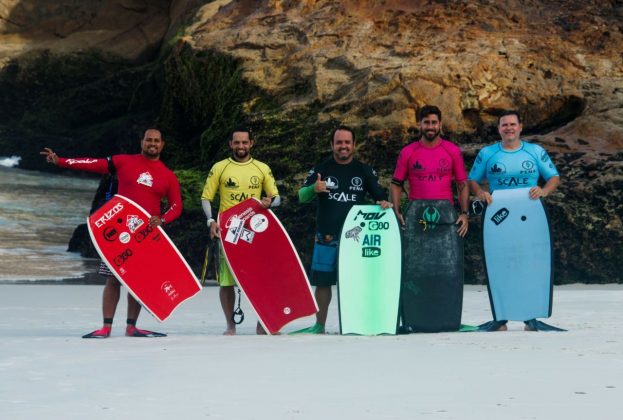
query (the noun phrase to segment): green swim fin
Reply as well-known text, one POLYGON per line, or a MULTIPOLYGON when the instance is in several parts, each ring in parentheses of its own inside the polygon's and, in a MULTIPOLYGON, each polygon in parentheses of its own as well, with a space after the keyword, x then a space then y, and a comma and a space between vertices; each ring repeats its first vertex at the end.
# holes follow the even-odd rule
POLYGON ((300 334, 324 334, 325 332, 325 326, 317 323, 313 325, 313 326, 302 329, 295 331, 289 333, 289 335, 300 334))
POLYGON ((472 332, 479 331, 479 327, 465 324, 461 324, 459 330, 457 331, 462 332, 472 332))

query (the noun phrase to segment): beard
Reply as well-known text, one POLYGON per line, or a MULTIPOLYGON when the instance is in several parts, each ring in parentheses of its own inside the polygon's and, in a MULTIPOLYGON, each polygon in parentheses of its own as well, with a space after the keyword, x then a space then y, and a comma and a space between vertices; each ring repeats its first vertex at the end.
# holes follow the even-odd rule
POLYGON ((440 130, 434 130, 436 131, 429 130, 423 132, 423 136, 427 141, 432 142, 436 137, 440 135, 440 130))
POLYGON ((249 156, 249 151, 244 149, 238 149, 233 152, 235 158, 242 159, 247 158, 245 157, 249 156))
POLYGON ((141 151, 143 155, 148 158, 155 158, 159 157, 160 153, 158 150, 153 151, 149 149, 145 149, 141 151))

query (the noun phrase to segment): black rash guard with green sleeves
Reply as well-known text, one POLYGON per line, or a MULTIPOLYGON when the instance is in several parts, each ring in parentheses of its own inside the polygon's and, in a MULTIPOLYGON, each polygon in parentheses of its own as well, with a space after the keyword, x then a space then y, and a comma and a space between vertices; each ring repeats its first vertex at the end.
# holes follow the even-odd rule
POLYGON ((379 185, 377 173, 369 166, 355 159, 347 164, 338 164, 333 157, 320 163, 309 171, 304 187, 312 186, 317 180, 319 172, 321 180, 326 182, 329 193, 317 193, 319 202, 317 212, 317 231, 323 235, 331 235, 337 238, 339 234, 346 216, 353 205, 358 204, 369 204, 365 199, 366 193, 370 194, 375 201, 382 201, 387 200, 386 191, 379 185))

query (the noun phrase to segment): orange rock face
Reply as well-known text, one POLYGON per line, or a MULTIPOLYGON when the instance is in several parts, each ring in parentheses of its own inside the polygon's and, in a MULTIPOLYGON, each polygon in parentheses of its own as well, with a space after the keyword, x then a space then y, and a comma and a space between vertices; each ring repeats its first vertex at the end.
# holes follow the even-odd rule
MULTIPOLYGON (((235 1, 219 1, 205 6, 187 32, 193 48, 216 50, 241 60, 244 78, 278 100, 285 111, 315 106, 318 121, 338 120, 351 125, 367 127, 384 138, 389 131, 414 125, 416 112, 423 104, 434 104, 442 108, 445 132, 461 142, 469 163, 481 146, 497 138, 496 116, 502 109, 517 108, 524 115, 524 134, 548 148, 561 173, 563 185, 548 201, 551 207, 556 254, 556 275, 569 281, 621 281, 623 267, 615 256, 623 251, 623 162, 623 5, 618 1, 481 0, 477 1, 414 0, 314 1, 245 0, 235 1)), ((467 249, 468 271, 478 272, 477 251, 467 249)))
POLYGON ((520 108, 529 127, 557 127, 586 114, 599 102, 621 95, 616 89, 621 83, 623 61, 620 52, 623 41, 623 7, 605 2, 566 1, 398 1, 247 1, 222 1, 207 5, 198 15, 201 19, 188 31, 196 48, 217 50, 242 59, 246 80, 280 98, 285 108, 294 108, 317 101, 324 105, 318 119, 334 118, 357 125, 366 124, 373 129, 413 125, 414 110, 426 103, 437 104, 443 110, 446 128, 455 133, 472 132, 483 124, 491 124, 499 109, 520 108))

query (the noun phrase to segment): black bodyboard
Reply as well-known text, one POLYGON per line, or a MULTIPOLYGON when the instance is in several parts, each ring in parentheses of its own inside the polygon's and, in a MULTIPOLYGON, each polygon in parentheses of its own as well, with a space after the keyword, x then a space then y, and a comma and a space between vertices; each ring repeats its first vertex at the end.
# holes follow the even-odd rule
POLYGON ((457 214, 451 203, 446 200, 416 200, 410 202, 404 215, 406 224, 403 239, 403 267, 401 297, 401 332, 431 332, 458 331, 461 324, 464 273, 463 272, 463 240, 457 233, 457 214))

